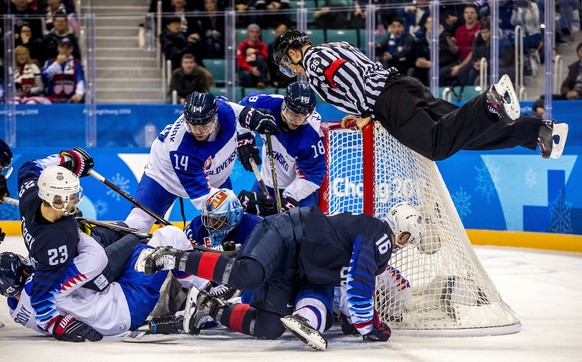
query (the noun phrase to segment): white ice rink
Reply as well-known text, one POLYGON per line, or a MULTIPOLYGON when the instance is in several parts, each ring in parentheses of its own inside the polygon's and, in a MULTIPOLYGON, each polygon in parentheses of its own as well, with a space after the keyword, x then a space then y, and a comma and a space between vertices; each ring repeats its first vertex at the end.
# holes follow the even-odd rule
MULTIPOLYGON (((518 334, 500 336, 439 338, 399 336, 396 330, 388 343, 364 343, 360 338, 344 337, 337 328, 327 333, 330 348, 325 352, 316 352, 286 333, 279 341, 256 340, 221 329, 203 331, 200 337, 188 336, 182 340, 160 344, 131 344, 109 339, 96 343, 81 343, 77 344, 57 341, 49 337, 43 337, 12 322, 8 315, 8 309, 4 300, 0 300, 0 319, 6 326, 0 329, 0 362, 25 361, 37 362, 52 361, 80 362, 101 361, 165 361, 169 362, 188 361, 196 362, 207 361, 249 362, 270 361, 280 362, 295 361, 337 362, 346 361, 384 361, 388 362, 405 361, 419 362, 448 361, 490 362, 513 361, 582 361, 582 254, 543 252, 521 249, 476 247, 477 254, 504 299, 521 317, 523 328, 518 334)), ((10 250, 23 253, 22 241, 15 237, 9 237, 0 247, 0 251, 10 250)))

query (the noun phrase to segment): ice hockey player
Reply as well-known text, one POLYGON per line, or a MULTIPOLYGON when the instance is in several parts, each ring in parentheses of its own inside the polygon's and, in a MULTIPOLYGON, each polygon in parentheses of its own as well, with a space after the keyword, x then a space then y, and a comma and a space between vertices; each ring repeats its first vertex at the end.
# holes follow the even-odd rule
MULTIPOLYGON (((256 92, 244 97, 240 104, 257 108, 270 110, 275 116, 276 127, 269 130, 272 135, 273 154, 278 186, 281 197, 283 210, 297 206, 318 206, 318 191, 326 172, 325 151, 320 123, 322 118, 315 110, 317 97, 308 84, 295 82, 287 87, 284 96, 267 94, 256 92)), ((273 202, 274 190, 271 168, 265 163, 261 170, 261 175, 269 191, 271 198, 262 193, 258 181, 254 185, 251 191, 240 191, 239 197, 246 212, 264 216, 276 213, 277 211, 273 202)), ((256 146, 254 133, 240 133, 238 137, 238 156, 245 169, 253 172, 248 159, 253 158, 258 165, 262 163, 256 146)), ((261 134, 263 142, 262 160, 268 160, 265 133, 261 134)), ((240 118, 243 127, 250 128, 245 119, 240 118)))
POLYGON ((12 164, 13 155, 8 145, 0 138, 0 204, 2 204, 4 197, 10 196, 6 181, 10 175, 12 171, 11 162, 12 164))
MULTIPOLYGON (((160 296, 160 289, 167 276, 167 272, 156 273, 150 276, 135 271, 135 263, 142 250, 162 246, 170 246, 180 250, 186 250, 192 247, 180 228, 168 226, 155 231, 147 245, 136 241, 137 237, 130 234, 109 246, 114 247, 121 242, 133 242, 133 251, 123 263, 123 267, 118 276, 101 291, 97 291, 82 287, 88 279, 79 277, 73 282, 67 282, 55 298, 58 310, 65 315, 55 327, 53 334, 60 333, 59 339, 72 342, 99 341, 103 336, 116 335, 140 327, 153 309, 160 296)), ((35 321, 36 311, 31 304, 31 294, 33 287, 38 281, 35 269, 20 255, 10 252, 0 253, 0 294, 7 297, 11 317, 18 323, 44 334, 51 334, 45 329, 39 328, 35 321)), ((204 288, 209 282, 182 272, 177 272, 177 278, 184 287, 204 288)), ((76 256, 71 264, 81 267, 87 264, 91 264, 97 250, 95 245, 89 245, 85 252, 76 256)), ((170 326, 159 325, 165 321, 163 319, 153 326, 153 332, 165 327, 170 327, 174 330, 174 323, 170 326)), ((87 240, 83 239, 81 245, 87 240)))
POLYGON ((327 343, 319 331, 331 326, 331 308, 333 287, 345 284, 351 320, 364 339, 374 341, 388 341, 391 332, 388 326, 375 317, 373 296, 376 276, 384 271, 393 251, 408 244, 417 245, 424 231, 424 218, 416 208, 407 203, 400 203, 392 208, 386 221, 367 215, 355 215, 348 213, 326 216, 316 207, 292 208, 281 214, 269 216, 255 226, 235 259, 213 253, 199 253, 185 252, 169 248, 143 251, 137 264, 147 275, 159 270, 175 268, 236 289, 254 291, 251 303, 230 305, 217 298, 208 298, 203 292, 199 295, 193 328, 197 328, 207 315, 228 327, 242 333, 264 339, 277 339, 287 328, 316 349, 326 349, 327 343), (307 304, 317 306, 314 310, 302 306, 305 299, 307 304), (312 311, 320 322, 314 323, 312 311), (297 315, 291 315, 295 308, 297 315))
MULTIPOLYGON (((239 115, 258 127, 265 120, 270 121, 272 115, 259 111, 254 112, 251 107, 245 108, 235 103, 228 102, 224 97, 216 97, 210 93, 194 92, 188 96, 184 105, 184 112, 173 124, 169 124, 158 136, 152 145, 149 158, 135 195, 138 201, 158 215, 164 215, 177 197, 189 198, 197 209, 202 209, 206 200, 210 194, 223 187, 232 189, 230 176, 236 157, 236 137, 239 115)), ((129 227, 144 231, 149 231, 155 220, 141 209, 136 207, 132 209, 125 222, 129 227)))

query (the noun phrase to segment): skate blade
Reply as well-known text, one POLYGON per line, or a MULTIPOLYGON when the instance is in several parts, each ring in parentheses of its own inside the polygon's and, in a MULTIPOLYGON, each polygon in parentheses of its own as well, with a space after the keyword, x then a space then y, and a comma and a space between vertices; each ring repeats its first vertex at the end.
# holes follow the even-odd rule
POLYGON ((512 83, 508 75, 503 75, 499 81, 495 86, 495 88, 498 93, 504 100, 503 107, 508 117, 514 121, 520 117, 520 107, 519 100, 515 91, 512 83), (506 97, 507 93, 509 96, 509 103, 506 97))
POLYGON ((152 248, 147 248, 142 250, 136 261, 134 268, 137 272, 140 272, 145 273, 145 269, 146 261, 151 254, 156 250, 152 248))
POLYGON ((284 326, 299 339, 303 342, 307 344, 315 350, 324 351, 327 349, 327 340, 319 333, 320 332, 310 328, 307 328, 298 322, 292 319, 285 317, 280 319, 284 326))
POLYGON ((193 315, 193 308, 195 312, 196 302, 199 294, 199 290, 195 287, 191 287, 188 293, 185 306, 183 324, 183 329, 186 334, 190 334, 190 320, 193 315))
POLYGON ((556 123, 553 125, 552 138, 552 150, 550 154, 550 158, 556 159, 562 156, 565 145, 568 133, 568 125, 564 123, 556 123))

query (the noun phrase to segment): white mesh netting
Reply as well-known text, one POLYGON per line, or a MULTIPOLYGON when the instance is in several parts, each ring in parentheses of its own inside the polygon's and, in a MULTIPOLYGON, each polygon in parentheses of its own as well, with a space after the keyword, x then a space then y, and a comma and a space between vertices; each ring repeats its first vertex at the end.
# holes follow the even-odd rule
POLYGON ((419 207, 425 216, 427 224, 426 233, 418 247, 408 246, 392 256, 388 270, 377 278, 376 293, 376 305, 384 321, 388 321, 392 327, 412 334, 459 335, 500 334, 518 332, 521 326, 518 317, 503 300, 479 261, 472 247, 446 187, 435 163, 417 154, 397 141, 378 124, 374 131, 374 160, 364 160, 362 155, 363 141, 361 132, 347 130, 328 131, 328 168, 329 186, 323 193, 330 212, 349 211, 355 213, 363 213, 363 162, 374 165, 374 193, 366 191, 366 197, 374 197, 374 208, 376 217, 384 217, 390 208, 398 202, 407 201, 419 207))

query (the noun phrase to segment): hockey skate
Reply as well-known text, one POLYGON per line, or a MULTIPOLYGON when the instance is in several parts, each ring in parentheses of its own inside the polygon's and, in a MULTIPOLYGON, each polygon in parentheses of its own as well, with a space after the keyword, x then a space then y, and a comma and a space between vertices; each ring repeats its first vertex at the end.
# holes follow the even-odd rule
POLYGON ((228 306, 228 303, 220 297, 215 297, 211 295, 209 290, 207 291, 200 291, 197 296, 196 303, 196 309, 194 315, 188 318, 187 333, 191 334, 198 335, 206 323, 215 320, 220 310, 228 306))
POLYGON ((170 270, 175 268, 175 263, 176 257, 182 253, 182 251, 171 247, 159 247, 155 249, 144 249, 140 254, 135 265, 135 271, 142 272, 147 275, 150 275, 162 270, 170 270))
POLYGON ((141 331, 145 331, 149 334, 174 334, 182 332, 183 316, 170 316, 168 317, 155 317, 148 321, 137 329, 141 331))
POLYGON ((514 124, 516 119, 520 117, 520 105, 512 83, 508 75, 503 75, 497 84, 491 86, 487 93, 487 107, 490 112, 496 114, 508 125, 514 124))
POLYGON ((282 317, 281 321, 285 327, 289 331, 302 341, 307 344, 315 350, 324 351, 327 349, 327 341, 319 331, 311 327, 308 323, 307 319, 301 316, 297 315, 287 315, 289 316, 282 317))
POLYGON ((538 140, 538 144, 540 148, 540 152, 543 158, 551 158, 555 159, 560 157, 562 155, 565 145, 568 133, 568 125, 565 123, 556 123, 550 120, 543 120, 540 129, 538 140))

